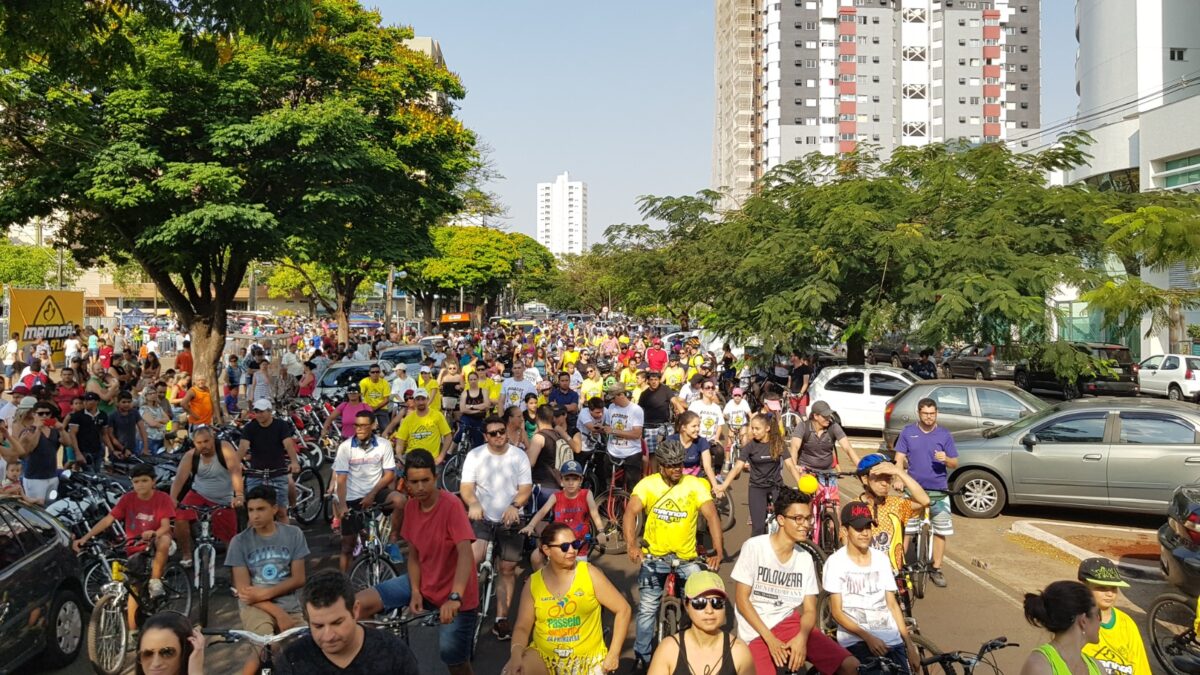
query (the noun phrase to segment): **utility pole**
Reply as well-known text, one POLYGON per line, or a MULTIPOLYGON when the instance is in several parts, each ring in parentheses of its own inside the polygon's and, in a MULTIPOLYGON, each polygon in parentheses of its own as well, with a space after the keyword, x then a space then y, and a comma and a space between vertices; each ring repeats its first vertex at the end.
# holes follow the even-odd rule
POLYGON ((57 251, 57 266, 58 288, 60 290, 64 289, 63 271, 64 261, 62 248, 60 247, 57 251))
POLYGON ((392 322, 395 270, 395 266, 391 266, 389 269, 386 286, 386 294, 384 316, 384 331, 390 335, 392 322))
POLYGON ((464 311, 464 287, 460 285, 459 301, 459 305, 458 312, 461 313, 464 311))

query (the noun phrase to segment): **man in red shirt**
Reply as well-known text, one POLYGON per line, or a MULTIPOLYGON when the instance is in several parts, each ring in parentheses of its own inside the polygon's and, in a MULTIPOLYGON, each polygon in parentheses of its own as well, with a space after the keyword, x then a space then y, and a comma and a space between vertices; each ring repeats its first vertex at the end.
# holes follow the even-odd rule
POLYGON ((405 456, 405 485, 410 497, 406 505, 401 533, 409 545, 408 575, 397 577, 360 592, 356 596, 357 619, 368 618, 381 612, 407 607, 414 614, 436 609, 440 614, 439 646, 440 656, 451 675, 469 675, 473 672, 470 661, 472 643, 479 605, 478 577, 471 547, 475 535, 462 502, 455 495, 436 488, 435 460, 427 450, 414 450, 405 456))
POLYGON ((177 371, 186 372, 190 377, 193 373, 194 365, 193 356, 190 350, 191 344, 189 339, 182 342, 182 350, 176 355, 175 366, 177 371))
POLYGON ((645 355, 649 371, 660 372, 665 368, 668 361, 668 354, 662 347, 662 341, 660 337, 655 337, 652 342, 652 346, 646 350, 645 355))

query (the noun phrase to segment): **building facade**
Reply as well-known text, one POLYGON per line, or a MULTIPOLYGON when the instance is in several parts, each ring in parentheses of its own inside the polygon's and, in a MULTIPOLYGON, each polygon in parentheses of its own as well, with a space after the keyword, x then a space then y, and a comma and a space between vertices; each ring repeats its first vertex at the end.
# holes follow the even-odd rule
POLYGON ((564 172, 551 183, 538 183, 536 192, 537 208, 537 240, 555 255, 582 254, 588 247, 587 204, 587 187, 585 182, 571 180, 568 172, 564 172))
POLYGON ((750 138, 756 145, 748 180, 752 182, 777 165, 817 152, 828 154, 853 152, 862 145, 876 146, 883 157, 899 146, 915 146, 958 139, 974 143, 1006 141, 1021 147, 1036 143, 1040 121, 1040 58, 1039 0, 755 0, 754 59, 744 58, 742 33, 731 28, 746 11, 739 0, 717 0, 716 59, 718 120, 714 156, 714 184, 740 197, 749 192, 743 154, 726 151, 728 138, 750 138), (735 95, 748 78, 754 90, 750 97, 735 95), (752 74, 735 77, 729 73, 750 67, 752 74), (752 109, 743 111, 734 103, 748 100, 752 109), (749 123, 749 133, 736 136, 749 123))

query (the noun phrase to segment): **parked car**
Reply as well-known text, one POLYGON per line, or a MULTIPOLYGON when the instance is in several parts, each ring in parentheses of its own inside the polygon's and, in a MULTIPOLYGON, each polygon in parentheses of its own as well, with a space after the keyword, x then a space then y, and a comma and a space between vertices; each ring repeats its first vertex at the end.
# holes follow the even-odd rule
POLYGON ((954 434, 960 462, 950 478, 952 489, 963 493, 952 498, 957 509, 968 517, 994 517, 1008 504, 1037 504, 1101 510, 1165 514, 1173 492, 1179 485, 1200 482, 1200 409, 1188 404, 1131 398, 1102 397, 1058 403, 997 429, 960 432, 954 434))
POLYGON ((1065 381, 1057 376, 1050 365, 1036 360, 1025 360, 1018 363, 1014 371, 1014 382, 1021 388, 1031 392, 1036 390, 1056 392, 1067 401, 1087 394, 1098 395, 1137 395, 1139 387, 1134 371, 1134 366, 1129 348, 1118 344, 1086 342, 1072 342, 1071 346, 1081 352, 1106 361, 1114 371, 1113 375, 1085 376, 1073 383, 1065 381))
POLYGON ((1200 595, 1200 484, 1180 485, 1174 492, 1167 511, 1167 522, 1157 530, 1160 546, 1160 563, 1167 580, 1191 596, 1200 595))
POLYGON ((1172 400, 1189 400, 1200 404, 1200 357, 1182 354, 1154 355, 1142 361, 1137 368, 1137 380, 1142 393, 1166 397, 1172 400))
POLYGON ((991 344, 978 344, 965 347, 943 362, 943 369, 949 378, 959 377, 980 380, 1013 379, 1016 365, 1020 358, 1016 348, 1012 346, 999 346, 991 344))
POLYGON ((72 548, 70 532, 42 509, 13 498, 2 498, 0 502, 0 599, 0 672, 19 672, 34 660, 41 669, 61 668, 75 660, 82 644, 86 625, 83 616, 82 567, 72 548))
POLYGON ((1010 384, 1001 382, 945 380, 920 380, 887 402, 884 412, 884 438, 889 448, 893 447, 902 428, 917 421, 917 402, 925 398, 932 398, 938 404, 938 424, 952 432, 1002 426, 1022 417, 1049 407, 1046 402, 1010 384))
MULTIPOLYGON (((382 371, 381 375, 390 382, 395 376, 393 370, 395 363, 381 359, 377 361, 343 361, 330 365, 322 375, 313 393, 314 398, 338 398, 344 396, 346 388, 351 382, 356 383, 369 376, 369 371, 372 366, 378 365, 382 371)), ((415 378, 416 372, 409 372, 409 376, 415 378)))
POLYGON ((403 363, 408 366, 407 370, 410 375, 414 375, 418 371, 412 367, 419 366, 432 351, 432 349, 427 349, 422 345, 404 345, 384 349, 379 355, 380 361, 389 361, 393 367, 399 363, 403 363))
POLYGON ((814 378, 809 391, 811 402, 826 401, 839 416, 844 428, 880 430, 884 429, 884 411, 888 401, 920 379, 909 371, 891 366, 867 365, 863 366, 830 366, 822 369, 814 378))
POLYGON ((874 342, 867 348, 866 359, 867 364, 889 364, 898 368, 908 368, 918 361, 921 353, 927 348, 909 342, 902 334, 889 334, 874 342))

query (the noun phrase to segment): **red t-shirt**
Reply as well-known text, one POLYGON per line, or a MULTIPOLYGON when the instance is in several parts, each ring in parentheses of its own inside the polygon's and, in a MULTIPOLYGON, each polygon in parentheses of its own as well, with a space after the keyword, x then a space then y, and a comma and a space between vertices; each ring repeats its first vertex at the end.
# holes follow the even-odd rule
MULTIPOLYGON (((401 534, 417 555, 421 572, 420 589, 421 596, 430 604, 439 606, 447 601, 452 588, 457 561, 456 543, 463 541, 474 542, 475 536, 464 505, 454 494, 440 490, 437 502, 429 513, 423 513, 418 501, 412 498, 406 503, 401 534)), ((460 609, 465 611, 475 609, 479 606, 478 578, 475 566, 472 562, 460 609)))
MULTIPOLYGON (((589 491, 582 487, 574 499, 567 498, 565 492, 560 491, 555 494, 555 504, 553 508, 553 521, 562 522, 570 526, 577 540, 584 539, 591 529, 591 520, 587 500, 589 491)), ((587 556, 589 546, 585 546, 579 550, 578 556, 587 556)))
MULTIPOLYGON (((111 512, 113 518, 121 521, 125 530, 128 539, 139 538, 144 531, 156 531, 164 518, 172 518, 176 512, 171 497, 166 493, 156 489, 149 500, 141 500, 134 491, 122 496, 111 512)), ((127 552, 131 554, 144 549, 147 544, 140 542, 128 546, 127 552)))
POLYGON ((111 367, 112 353, 113 355, 113 347, 106 345, 99 349, 99 357, 102 368, 107 369, 111 367))
POLYGON ((655 371, 661 373, 666 366, 668 361, 668 355, 666 351, 660 348, 653 348, 647 349, 645 354, 650 371, 655 371))
POLYGON ((193 357, 190 351, 181 351, 176 357, 175 364, 177 371, 187 372, 190 376, 192 373, 194 368, 193 357))

